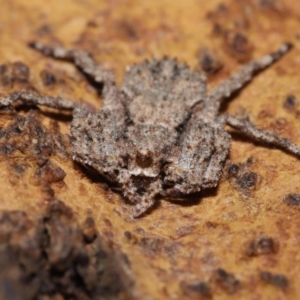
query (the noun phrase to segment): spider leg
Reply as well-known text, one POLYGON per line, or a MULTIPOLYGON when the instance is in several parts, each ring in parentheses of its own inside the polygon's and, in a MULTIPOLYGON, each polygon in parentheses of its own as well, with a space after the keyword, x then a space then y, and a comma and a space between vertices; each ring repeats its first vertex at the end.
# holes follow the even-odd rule
POLYGON ((224 98, 228 97, 234 92, 241 88, 248 82, 253 78, 254 73, 262 70, 266 68, 275 62, 283 56, 292 46, 288 44, 283 44, 278 50, 270 54, 264 56, 257 60, 251 61, 242 67, 238 72, 234 74, 227 80, 222 81, 218 86, 213 89, 208 97, 206 98, 202 115, 213 120, 216 115, 218 114, 221 102, 224 98))
POLYGON ((71 126, 71 132, 73 140, 72 145, 72 158, 83 165, 92 167, 111 182, 118 182, 117 177, 117 172, 123 165, 123 152, 124 146, 122 138, 122 130, 116 123, 115 118, 110 110, 104 109, 97 113, 93 113, 79 108, 74 108, 73 119, 71 126))
POLYGON ((97 63, 93 58, 90 53, 82 50, 78 50, 74 49, 68 50, 64 48, 57 47, 57 48, 50 47, 37 42, 35 42, 30 44, 31 47, 39 51, 48 56, 73 62, 82 72, 92 79, 95 83, 99 83, 104 84, 103 89, 101 87, 101 92, 103 103, 102 108, 106 108, 112 111, 116 117, 116 121, 118 125, 124 124, 124 120, 125 110, 123 103, 123 95, 117 87, 115 83, 115 79, 113 73, 97 63))
POLYGON ((180 146, 180 151, 170 164, 166 168, 165 173, 166 175, 164 181, 166 187, 165 191, 162 195, 177 199, 184 195, 186 195, 198 192, 204 188, 210 188, 216 186, 220 178, 224 163, 228 154, 230 146, 230 138, 228 134, 224 129, 223 124, 209 124, 199 121, 196 123, 189 123, 180 146))
POLYGON ((234 116, 226 115, 222 115, 225 119, 227 124, 234 128, 259 141, 262 141, 266 143, 271 145, 278 146, 300 157, 300 147, 293 143, 288 139, 284 138, 273 132, 268 131, 259 129, 250 121, 248 117, 239 118, 234 116))
POLYGON ((18 101, 26 105, 40 105, 58 109, 71 110, 73 110, 77 105, 74 101, 58 96, 59 97, 42 96, 35 92, 24 90, 19 90, 21 91, 11 93, 10 95, 4 97, 0 97, 0 106, 7 106, 11 105, 15 102, 18 101))
POLYGON ((227 132, 225 132, 223 128, 217 128, 215 134, 217 137, 215 141, 215 151, 210 160, 206 171, 203 176, 202 188, 211 188, 216 187, 219 181, 222 174, 223 167, 227 157, 229 151, 230 145, 230 137, 227 132))
POLYGON ((113 84, 115 83, 115 79, 113 74, 102 66, 97 64, 97 63, 93 58, 87 51, 74 49, 68 50, 64 48, 60 47, 53 48, 42 44, 38 42, 33 42, 28 45, 33 48, 39 51, 48 56, 60 59, 71 61, 84 73, 95 81, 96 83, 113 84))

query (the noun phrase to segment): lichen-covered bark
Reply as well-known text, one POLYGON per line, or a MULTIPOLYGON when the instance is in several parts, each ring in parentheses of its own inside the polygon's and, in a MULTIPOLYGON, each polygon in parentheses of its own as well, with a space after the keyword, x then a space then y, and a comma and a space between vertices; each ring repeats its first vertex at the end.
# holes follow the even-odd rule
MULTIPOLYGON (((136 220, 122 213, 126 203, 121 195, 110 190, 108 185, 96 174, 71 161, 69 131, 71 114, 34 106, 30 108, 2 109, 0 117, 0 207, 3 218, 9 223, 0 222, 0 233, 9 232, 1 241, 1 249, 12 247, 17 250, 9 252, 13 259, 4 260, 6 266, 0 269, 0 285, 17 292, 9 298, 37 299, 25 289, 30 286, 22 281, 23 261, 28 249, 17 245, 26 240, 37 241, 32 235, 39 227, 49 233, 51 229, 45 208, 59 199, 74 212, 71 218, 66 217, 63 233, 76 226, 75 235, 52 234, 57 238, 65 236, 71 248, 87 249, 86 242, 78 241, 86 228, 82 225, 88 216, 93 218, 105 249, 110 245, 113 257, 127 257, 118 264, 127 271, 123 276, 135 284, 124 284, 119 295, 140 299, 298 299, 300 269, 298 261, 299 239, 299 160, 292 155, 256 143, 233 131, 233 141, 228 162, 219 187, 183 204, 162 201, 148 214, 136 220), (24 226, 24 231, 18 231, 18 226, 24 226)), ((187 62, 194 69, 207 71, 211 88, 239 68, 240 64, 269 52, 288 41, 295 46, 284 58, 267 70, 259 74, 244 90, 222 106, 222 112, 244 115, 245 111, 260 128, 275 131, 299 145, 299 106, 300 88, 298 71, 300 62, 299 50, 299 5, 297 0, 282 0, 174 1, 168 0, 138 1, 128 0, 102 1, 94 0, 72 1, 38 1, 0 0, 0 94, 5 95, 24 88, 54 97, 60 96, 77 101, 90 110, 96 110, 102 106, 97 92, 81 73, 68 63, 52 60, 30 49, 27 44, 32 41, 87 50, 92 53, 94 58, 116 74, 119 84, 123 78, 125 67, 146 58, 168 56, 187 62)), ((58 282, 47 273, 51 256, 43 256, 41 267, 34 271, 37 277, 33 291, 39 291, 37 283, 46 277, 48 282, 58 282)), ((89 299, 94 295, 76 281, 74 292, 80 300, 82 293, 89 299)), ((60 299, 69 298, 62 287, 51 294, 60 299)), ((68 267, 74 266, 72 254, 65 262, 68 267)), ((47 246, 32 248, 44 253, 47 246)), ((74 281, 66 281, 71 288, 74 281)))

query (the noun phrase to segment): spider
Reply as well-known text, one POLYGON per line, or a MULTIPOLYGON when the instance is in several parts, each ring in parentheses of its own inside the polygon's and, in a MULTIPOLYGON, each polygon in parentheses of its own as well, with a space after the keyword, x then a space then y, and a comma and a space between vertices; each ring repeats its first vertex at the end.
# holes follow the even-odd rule
POLYGON ((44 106, 73 111, 73 119, 71 124, 72 146, 72 159, 86 167, 91 167, 120 189, 123 195, 134 204, 133 217, 138 217, 147 211, 155 202, 159 196, 177 200, 185 200, 187 196, 218 185, 230 147, 230 136, 225 129, 226 124, 257 140, 279 147, 300 156, 300 148, 287 139, 281 137, 275 133, 258 129, 250 121, 248 117, 238 117, 219 113, 221 102, 240 89, 253 78, 254 74, 270 66, 290 49, 290 44, 284 44, 276 51, 248 63, 228 79, 223 81, 208 94, 206 78, 203 74, 191 71, 187 65, 170 58, 154 59, 128 67, 121 87, 117 87, 112 73, 96 63, 89 53, 79 50, 67 50, 63 48, 54 48, 35 42, 30 46, 49 56, 70 61, 95 82, 102 85, 103 108, 97 113, 89 112, 74 101, 59 97, 42 96, 37 93, 24 90, 18 91, 0 99, 0 106, 7 106, 16 101, 26 104, 44 106))

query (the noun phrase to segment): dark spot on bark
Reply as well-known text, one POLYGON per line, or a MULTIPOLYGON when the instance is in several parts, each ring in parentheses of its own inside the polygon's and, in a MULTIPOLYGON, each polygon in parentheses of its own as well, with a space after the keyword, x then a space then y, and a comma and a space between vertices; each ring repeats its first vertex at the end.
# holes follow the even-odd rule
POLYGON ((208 284, 204 282, 198 282, 196 283, 181 283, 180 285, 183 292, 185 296, 191 297, 192 299, 196 298, 197 299, 211 299, 212 297, 212 293, 210 288, 208 284))
POLYGON ((73 213, 71 208, 68 206, 62 201, 56 199, 54 200, 49 202, 48 206, 47 207, 47 214, 53 215, 54 216, 58 216, 62 215, 67 218, 70 219, 73 217, 73 213))
POLYGON ((254 161, 253 157, 249 157, 246 162, 248 165, 251 165, 254 161))
POLYGON ((300 110, 296 110, 296 111, 295 115, 298 120, 300 117, 300 110))
POLYGON ((213 28, 212 33, 217 36, 221 36, 223 35, 225 30, 221 24, 217 23, 216 22, 213 26, 213 28))
POLYGON ((238 174, 239 170, 239 166, 236 164, 231 164, 228 169, 227 171, 228 175, 228 176, 232 177, 230 176, 234 177, 238 174))
POLYGON ((1 85, 3 86, 7 86, 11 85, 13 81, 12 78, 11 74, 10 74, 8 65, 3 64, 3 65, 0 66, 0 75, 1 85))
POLYGON ((0 65, 0 75, 4 74, 7 70, 7 65, 3 64, 4 65, 0 65))
POLYGON ((98 26, 97 22, 94 20, 89 20, 87 24, 88 27, 97 28, 98 26))
POLYGON ((259 112, 258 116, 260 119, 269 118, 274 116, 274 114, 271 108, 267 108, 269 109, 263 109, 259 112))
POLYGON ((231 294, 235 293, 238 289, 240 287, 240 283, 239 280, 237 280, 233 274, 229 273, 223 269, 218 269, 213 276, 215 283, 228 293, 231 294))
POLYGON ((52 33, 52 29, 50 25, 46 24, 42 25, 37 31, 37 34, 42 35, 46 35, 52 33))
POLYGON ((0 145, 0 154, 5 155, 11 155, 15 150, 15 148, 13 146, 9 145, 0 145))
POLYGON ((66 175, 66 173, 59 167, 55 165, 50 161, 48 160, 46 164, 41 167, 42 168, 37 169, 36 174, 37 175, 43 178, 47 183, 51 183, 56 182, 63 180, 66 175))
POLYGON ((145 229, 144 229, 140 227, 136 227, 134 230, 136 233, 141 234, 145 234, 146 233, 145 229))
POLYGON ((91 243, 96 239, 97 235, 97 231, 94 220, 92 217, 88 217, 85 221, 83 225, 83 235, 86 243, 91 243))
POLYGON ((140 240, 139 244, 142 248, 146 254, 153 256, 154 256, 158 255, 161 251, 164 245, 164 243, 163 239, 151 237, 144 237, 140 240))
POLYGON ((112 232, 108 230, 106 232, 105 230, 102 232, 103 236, 106 236, 108 240, 112 240, 111 241, 114 239, 114 235, 113 232, 112 232))
POLYGON ((225 42, 229 51, 239 62, 243 62, 249 60, 250 57, 252 52, 252 48, 253 48, 251 44, 246 36, 239 32, 230 32, 225 35, 225 42))
POLYGON ((273 123, 276 129, 278 130, 282 130, 286 127, 287 123, 286 119, 284 118, 277 118, 274 123, 273 123))
POLYGON ((267 254, 277 253, 278 251, 278 243, 272 238, 268 237, 264 237, 257 240, 251 241, 249 244, 247 248, 246 253, 249 256, 255 256, 267 254))
POLYGON ((285 1, 273 0, 258 0, 260 1, 256 1, 255 3, 258 8, 262 10, 271 12, 276 13, 276 17, 280 16, 282 20, 285 16, 286 17, 290 16, 291 12, 285 7, 285 1))
POLYGON ((199 51, 198 58, 199 56, 199 65, 201 69, 201 70, 210 75, 216 74, 222 67, 222 64, 215 54, 214 54, 210 51, 206 49, 202 49, 204 50, 199 51))
POLYGON ((284 275, 280 274, 273 274, 267 271, 264 271, 260 273, 260 277, 263 282, 264 280, 264 282, 280 288, 287 288, 289 284, 287 279, 284 275))
POLYGON ((112 223, 110 222, 111 221, 105 218, 104 221, 104 222, 107 227, 112 227, 112 223))
POLYGON ((138 40, 139 36, 138 32, 138 28, 133 20, 129 21, 130 20, 122 20, 116 23, 116 28, 118 35, 120 35, 121 38, 124 38, 133 41, 138 40))
POLYGON ((243 35, 239 33, 237 33, 233 36, 230 47, 234 48, 232 49, 238 53, 242 53, 243 54, 246 50, 247 52, 247 46, 248 42, 247 38, 243 35))
POLYGON ((238 179, 237 183, 241 188, 246 189, 250 189, 254 187, 255 187, 257 180, 257 174, 253 172, 248 172, 244 174, 238 179))
POLYGON ((242 195, 247 197, 252 195, 250 194, 255 190, 257 186, 259 181, 259 177, 255 172, 251 172, 252 167, 254 161, 252 157, 249 157, 246 161, 245 163, 240 163, 234 164, 230 163, 226 165, 225 170, 225 175, 226 177, 229 181, 242 195))
POLYGON ((25 172, 26 171, 26 167, 22 165, 15 165, 14 168, 15 172, 19 174, 21 174, 25 172))
POLYGON ((132 244, 136 244, 137 242, 137 237, 129 231, 125 231, 124 234, 124 238, 125 236, 126 241, 132 244))
POLYGON ((124 236, 129 240, 133 239, 131 238, 133 237, 131 232, 127 231, 125 231, 124 234, 124 236))
POLYGON ((44 85, 46 86, 50 86, 55 84, 56 83, 56 79, 54 75, 48 71, 46 70, 42 70, 40 73, 41 78, 44 85))
POLYGON ((208 228, 213 228, 211 229, 217 228, 219 224, 215 222, 207 221, 206 223, 205 221, 205 226, 208 228))
POLYGON ((214 11, 212 11, 208 12, 207 16, 205 16, 209 19, 213 19, 217 16, 215 15, 224 15, 228 14, 229 10, 227 6, 225 4, 221 3, 220 3, 214 11))
POLYGON ((269 8, 274 6, 275 1, 273 0, 259 0, 258 3, 260 7, 261 5, 261 8, 269 8))
POLYGON ((13 78, 15 82, 26 83, 28 82, 29 78, 29 69, 26 65, 21 62, 16 62, 13 64, 12 75, 13 73, 13 78))
POLYGON ((290 111, 294 109, 297 106, 298 102, 297 98, 293 95, 292 94, 287 96, 284 102, 284 108, 290 111))
POLYGON ((45 198, 45 201, 51 201, 53 198, 55 194, 54 191, 49 185, 43 184, 42 186, 41 184, 41 189, 45 198))
POLYGON ((300 195, 298 194, 288 194, 283 200, 283 202, 290 206, 300 206, 300 195))
POLYGON ((180 238, 188 235, 192 233, 195 228, 195 226, 193 225, 189 225, 185 226, 182 226, 176 230, 175 238, 180 238))

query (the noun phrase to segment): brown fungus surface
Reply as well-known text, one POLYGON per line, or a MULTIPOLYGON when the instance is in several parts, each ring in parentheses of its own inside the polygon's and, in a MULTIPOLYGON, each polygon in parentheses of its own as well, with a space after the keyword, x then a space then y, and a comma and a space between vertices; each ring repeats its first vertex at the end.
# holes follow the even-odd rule
MULTIPOLYGON (((22 274, 18 264, 24 261, 28 272, 37 272, 34 264, 28 265, 29 259, 38 259, 40 249, 27 257, 26 240, 37 242, 36 230, 48 224, 50 233, 53 219, 36 224, 45 214, 42 203, 49 201, 55 196, 73 210, 73 217, 59 216, 58 221, 65 230, 76 227, 75 234, 66 236, 66 243, 80 253, 99 239, 98 234, 124 255, 122 259, 130 265, 134 286, 130 286, 132 299, 250 299, 298 299, 300 270, 299 263, 299 212, 298 206, 300 161, 296 157, 252 141, 234 132, 229 156, 232 166, 224 176, 218 187, 184 203, 161 201, 153 211, 143 218, 133 220, 123 213, 124 200, 121 195, 111 191, 97 174, 82 168, 71 160, 69 129, 71 119, 70 115, 41 107, 17 108, 8 107, 0 111, 0 175, 0 209, 7 215, 20 221, 7 221, 8 235, 3 238, 3 244, 26 251, 17 259, 13 251, 2 256, 1 280, 13 292, 22 291, 9 296, 14 299, 32 298, 42 280, 50 283, 45 267, 48 263, 68 271, 68 259, 62 259, 66 264, 58 263, 61 256, 51 252, 51 262, 44 261, 32 288, 29 292, 23 281, 17 280, 22 274), (223 269, 241 283, 232 294, 211 279, 218 269, 223 269), (247 172, 258 174, 256 184, 237 185, 237 178, 243 170, 239 163, 246 161, 249 156, 255 159, 247 172), (251 253, 262 253, 256 241, 269 236, 280 246, 274 253, 271 246, 261 255, 245 255, 245 246, 255 242, 251 253), (85 221, 91 215, 94 221, 85 221), (26 224, 20 230, 17 224, 26 224)), ((53 45, 88 50, 96 60, 115 72, 119 83, 123 81, 125 67, 141 61, 145 58, 168 56, 187 63, 196 70, 199 58, 195 55, 201 48, 207 47, 216 53, 223 66, 209 81, 209 89, 239 68, 241 60, 256 58, 275 49, 284 42, 290 42, 295 46, 283 59, 267 70, 259 74, 244 90, 222 106, 222 111, 232 114, 249 114, 260 128, 272 131, 275 119, 287 120, 279 133, 299 145, 299 119, 288 101, 288 110, 284 105, 287 95, 300 96, 299 72, 300 58, 299 27, 299 3, 295 0, 258 1, 254 0, 202 1, 197 0, 185 1, 156 0, 150 1, 100 1, 96 0, 53 2, 9 0, 1 4, 0 94, 5 95, 21 88, 35 90, 42 94, 56 96, 60 95, 83 104, 91 110, 102 107, 95 88, 70 64, 47 58, 27 47, 28 42, 34 40, 53 45), (247 43, 237 38, 239 33, 247 43)), ((76 285, 76 296, 87 295, 87 289, 76 285)), ((44 293, 55 288, 43 285, 44 293)), ((94 287, 92 280, 88 287, 94 287)), ((48 299, 56 299, 51 294, 48 299)))

